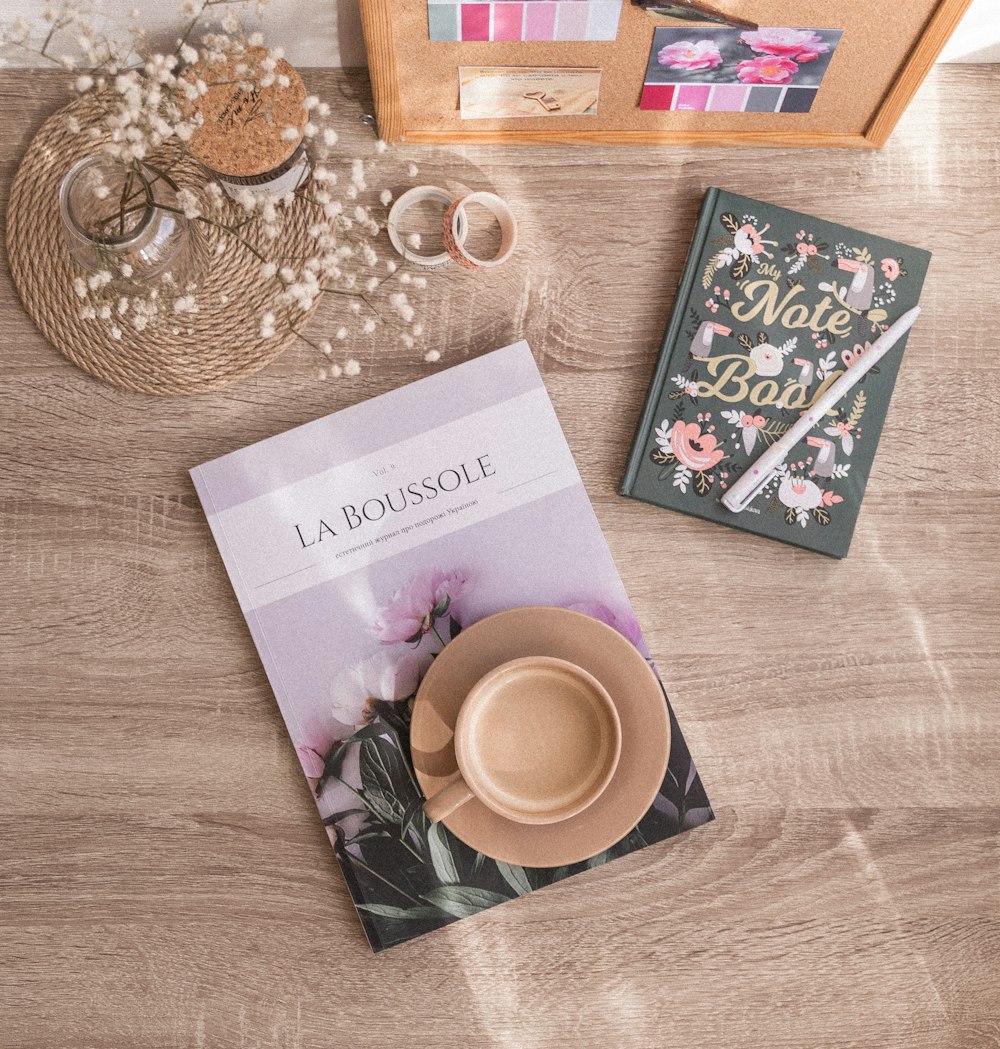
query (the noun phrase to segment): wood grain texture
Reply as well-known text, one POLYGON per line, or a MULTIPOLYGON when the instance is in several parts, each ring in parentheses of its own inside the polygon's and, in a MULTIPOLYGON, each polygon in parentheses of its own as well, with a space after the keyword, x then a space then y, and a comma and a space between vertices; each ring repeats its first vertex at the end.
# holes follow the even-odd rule
MULTIPOLYGON (((190 466, 427 374, 418 354, 391 342, 347 346, 366 368, 356 381, 318 382, 315 352, 298 346, 257 376, 205 397, 164 400, 122 392, 86 377, 44 342, 20 308, 5 268, 0 273, 2 586, 0 688, 0 1044, 11 1049, 386 1049, 580 1049, 718 1049, 983 1049, 1000 1046, 1000 709, 998 694, 1000 371, 994 321, 1000 172, 993 120, 1000 102, 996 67, 936 68, 884 151, 407 149, 424 182, 458 181, 505 195, 521 219, 517 255, 497 273, 435 272, 420 310, 447 365, 524 337, 530 342, 718 815, 715 823, 378 956, 370 954, 186 472, 190 466), (619 498, 615 493, 705 186, 712 183, 934 249, 921 318, 909 345, 850 556, 842 563, 619 498)), ((0 208, 29 137, 64 94, 59 77, 0 74, 0 208)), ((360 73, 311 75, 310 86, 344 101, 344 149, 368 132, 355 119, 368 102, 360 73)), ((317 314, 317 332, 339 324, 337 302, 317 314)))
POLYGON ((868 126, 864 135, 872 146, 879 147, 885 144, 899 120, 971 4, 972 0, 956 0, 937 5, 917 41, 868 126))

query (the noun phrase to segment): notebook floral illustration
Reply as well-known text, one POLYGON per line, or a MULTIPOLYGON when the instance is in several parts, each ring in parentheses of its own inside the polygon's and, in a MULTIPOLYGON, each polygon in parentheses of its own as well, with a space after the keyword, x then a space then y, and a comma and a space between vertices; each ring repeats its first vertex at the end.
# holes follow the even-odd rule
POLYGON ((707 191, 667 332, 622 484, 622 494, 837 557, 846 557, 906 343, 905 337, 790 455, 764 493, 743 513, 733 514, 718 499, 766 447, 778 440, 898 316, 917 305, 931 254, 924 250, 713 188, 707 191))
POLYGON ((440 652, 466 629, 492 613, 528 605, 560 606, 581 611, 615 628, 649 660, 650 656, 527 344, 521 342, 195 468, 192 478, 371 946, 379 951, 706 822, 713 817, 705 791, 673 714, 668 770, 658 796, 633 831, 607 851, 569 867, 534 869, 498 862, 468 847, 442 826, 428 824, 410 757, 409 732, 413 701, 422 676, 440 652))

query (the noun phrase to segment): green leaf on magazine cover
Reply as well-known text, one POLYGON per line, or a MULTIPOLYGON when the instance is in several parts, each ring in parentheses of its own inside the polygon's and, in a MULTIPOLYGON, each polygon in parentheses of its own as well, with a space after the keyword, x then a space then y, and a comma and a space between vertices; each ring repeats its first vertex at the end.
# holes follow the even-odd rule
POLYGON ((711 807, 696 807, 687 810, 682 823, 683 828, 688 829, 698 826, 708 821, 712 814, 711 807))
POLYGON ((342 741, 331 748, 325 759, 325 764, 320 783, 324 783, 328 778, 339 778, 343 760, 353 744, 360 743, 363 739, 374 738, 385 733, 385 727, 375 722, 364 726, 342 741))
POLYGON ((349 839, 350 844, 356 844, 377 839, 386 839, 394 843, 398 842, 398 837, 389 829, 383 826, 377 826, 371 829, 366 829, 361 831, 349 839))
POLYGON ((408 908, 403 908, 385 904, 358 904, 357 909, 376 916, 401 920, 423 920, 439 918, 440 914, 437 908, 430 906, 416 906, 408 908))
POLYGON ((360 765, 361 779, 366 801, 377 816, 385 822, 399 823, 403 815, 403 808, 396 796, 400 785, 406 782, 406 771, 402 765, 400 756, 394 745, 378 737, 365 739, 361 744, 360 765))
POLYGON ((369 810, 362 808, 352 808, 332 813, 322 819, 324 826, 328 826, 336 824, 341 820, 353 815, 366 814, 369 810))
POLYGON ((370 812, 379 822, 391 824, 398 821, 398 812, 391 797, 387 797, 379 788, 365 790, 363 796, 370 812))
POLYGON ((502 861, 496 861, 496 865, 502 877, 519 896, 530 893, 532 889, 524 869, 519 866, 512 866, 502 861))
POLYGON ((356 742, 360 742, 366 739, 372 739, 381 737, 387 735, 386 727, 376 721, 363 726, 356 731, 344 741, 345 743, 356 742))
POLYGON ((444 885, 423 894, 423 898, 445 912, 460 918, 472 915, 500 903, 507 902, 510 898, 488 890, 458 885, 444 885))
POLYGON ((395 800, 396 792, 402 784, 406 783, 406 774, 400 753, 393 744, 381 736, 376 736, 361 743, 361 784, 365 790, 379 789, 395 800))
POLYGON ((441 824, 437 823, 430 827, 427 837, 431 858, 435 873, 443 885, 454 885, 458 883, 459 879, 457 870, 446 835, 446 831, 441 824))
POLYGON ((371 710, 376 719, 372 724, 378 726, 379 730, 376 735, 389 737, 398 746, 402 738, 408 737, 409 731, 409 722, 408 705, 404 702, 392 702, 381 700, 374 700, 371 704, 371 710))
POLYGON ((401 821, 400 838, 406 838, 409 831, 416 821, 415 830, 416 828, 419 834, 419 829, 423 821, 423 809, 424 799, 418 796, 410 801, 405 810, 401 821))

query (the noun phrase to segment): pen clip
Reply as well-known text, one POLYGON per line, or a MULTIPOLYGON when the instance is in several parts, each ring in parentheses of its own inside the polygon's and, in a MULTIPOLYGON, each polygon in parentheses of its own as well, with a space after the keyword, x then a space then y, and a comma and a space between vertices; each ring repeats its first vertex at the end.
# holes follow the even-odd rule
POLYGON ((733 512, 738 513, 746 509, 750 504, 777 475, 777 469, 773 468, 764 474, 756 484, 738 501, 731 498, 732 493, 728 493, 721 500, 726 507, 733 512))

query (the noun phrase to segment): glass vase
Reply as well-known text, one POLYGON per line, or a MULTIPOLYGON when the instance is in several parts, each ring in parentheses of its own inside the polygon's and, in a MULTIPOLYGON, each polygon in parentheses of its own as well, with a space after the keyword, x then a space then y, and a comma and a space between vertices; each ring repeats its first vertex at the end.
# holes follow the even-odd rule
POLYGON ((91 273, 109 272, 113 280, 139 286, 171 273, 174 283, 182 287, 199 275, 192 225, 178 206, 175 190, 167 178, 146 165, 127 166, 108 157, 96 155, 83 158, 68 171, 60 186, 59 205, 63 233, 70 255, 79 266, 91 273))

